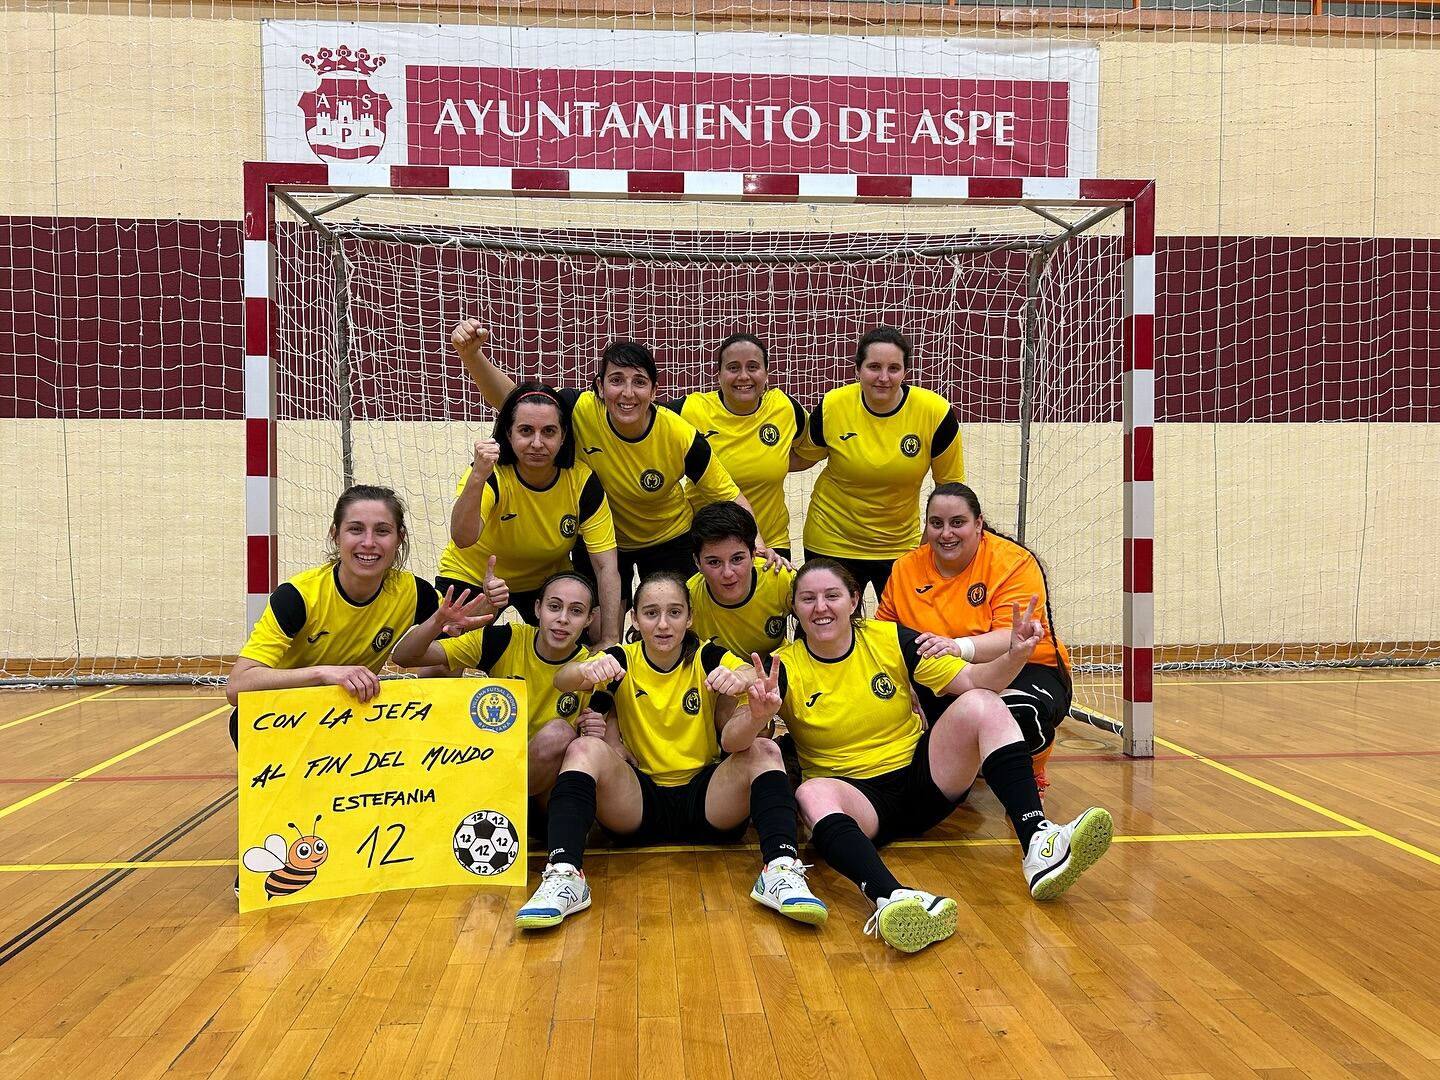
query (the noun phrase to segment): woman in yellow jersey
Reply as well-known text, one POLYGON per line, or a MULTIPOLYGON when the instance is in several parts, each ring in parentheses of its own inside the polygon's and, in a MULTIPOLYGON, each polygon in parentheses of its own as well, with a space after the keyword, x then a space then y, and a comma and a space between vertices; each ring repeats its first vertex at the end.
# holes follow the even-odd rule
MULTIPOLYGON (((379 675, 399 638, 414 624, 429 619, 438 606, 432 585, 401 569, 409 548, 403 503, 392 489, 359 484, 346 490, 337 501, 329 534, 331 549, 327 563, 290 578, 272 593, 269 603, 232 668, 225 687, 228 700, 238 706, 239 695, 247 691, 326 685, 341 686, 362 703, 379 694, 379 675)), ((229 721, 232 741, 237 741, 238 708, 229 721)))
POLYGON ((476 442, 474 462, 461 479, 451 518, 451 538, 440 558, 436 591, 485 591, 499 610, 512 604, 524 620, 534 623, 541 584, 548 576, 569 568, 577 550, 599 585, 600 617, 595 639, 606 644, 619 640, 622 607, 615 534, 609 503, 599 478, 584 463, 577 463, 569 410, 554 389, 537 382, 527 382, 513 389, 502 402, 494 425, 494 438, 476 442), (496 580, 505 581, 508 597, 498 594, 496 580))
POLYGON ((861 585, 871 585, 879 598, 894 560, 920 543, 919 492, 927 470, 938 484, 965 479, 959 426, 949 402, 935 393, 906 383, 911 357, 911 343, 894 327, 880 326, 861 336, 855 352, 856 382, 828 391, 810 414, 806 437, 796 449, 793 466, 800 471, 823 459, 826 463, 813 488, 802 539, 806 558, 823 555, 843 563, 861 585))
MULTIPOLYGON (((704 437, 674 411, 653 405, 659 374, 650 350, 638 342, 616 341, 605 347, 590 391, 560 390, 561 399, 571 408, 576 444, 584 461, 601 479, 614 517, 623 605, 627 605, 635 571, 642 578, 660 568, 688 575, 690 564, 688 533, 692 512, 684 481, 688 481, 701 501, 745 500, 704 437)), ((474 319, 461 321, 452 332, 452 343, 488 403, 499 406, 515 385, 484 353, 489 334, 474 319)))
POLYGON ((554 682, 561 691, 603 686, 613 695, 616 720, 603 738, 579 737, 569 747, 549 804, 549 857, 538 889, 516 915, 517 926, 534 929, 552 926, 590 905, 590 892, 581 869, 587 834, 596 820, 625 844, 677 842, 726 843, 740 839, 749 818, 755 822, 764 864, 750 895, 757 901, 803 923, 822 924, 828 911, 809 889, 798 856, 796 805, 774 742, 756 738, 749 721, 734 714, 734 699, 754 681, 756 670, 718 646, 702 644, 692 630, 684 578, 662 570, 641 582, 632 613, 639 640, 561 669, 554 682))
MULTIPOLYGON (((953 482, 936 487, 926 502, 924 544, 896 561, 877 610, 877 617, 922 631, 917 641, 922 657, 953 656, 984 663, 1003 654, 1009 645, 1013 605, 1038 595, 1046 634, 1027 663, 1001 693, 1026 742, 1042 793, 1048 784, 1044 769, 1059 723, 1068 715, 1073 695, 1068 651, 1055 635, 1044 570, 1035 555, 1024 546, 993 530, 984 519, 976 492, 966 485, 953 482)), ((934 723, 949 704, 923 688, 916 691, 927 718, 934 723)))
POLYGON ((732 501, 707 505, 696 512, 690 535, 694 563, 699 572, 689 577, 688 588, 694 628, 702 641, 712 642, 739 656, 757 654, 766 658, 787 639, 794 569, 781 562, 762 564, 756 560, 757 525, 751 513, 732 501))
POLYGON ((795 742, 804 779, 796 795, 816 848, 835 869, 856 883, 876 908, 865 929, 909 953, 949 936, 956 926, 956 902, 902 885, 879 857, 878 847, 893 839, 922 834, 948 817, 966 797, 977 775, 983 776, 1007 812, 1024 852, 1023 868, 1032 896, 1045 901, 1063 893, 1108 847, 1112 830, 1110 815, 1093 807, 1066 826, 1045 819, 1024 740, 998 695, 1024 666, 1045 632, 1034 616, 1035 597, 1023 613, 1016 604, 1006 651, 985 664, 969 664, 955 656, 922 657, 917 632, 897 624, 859 618, 860 587, 848 570, 834 559, 808 561, 796 578, 794 612, 804 637, 778 649, 772 669, 752 686, 748 696, 749 721, 758 727, 782 715, 795 742), (955 698, 939 719, 926 730, 912 708, 907 690, 912 683, 955 698))
POLYGON ((457 673, 471 667, 497 677, 524 679, 528 714, 528 791, 532 798, 545 799, 553 787, 566 749, 579 732, 602 733, 604 717, 590 708, 590 692, 557 692, 553 677, 564 665, 591 656, 579 638, 595 618, 597 603, 593 583, 571 570, 552 575, 540 586, 532 615, 536 624, 485 625, 486 598, 448 590, 433 617, 411 628, 394 650, 394 662, 410 667, 443 666, 457 673), (447 630, 460 636, 441 637, 447 630))
POLYGON ((769 386, 768 351, 761 339, 746 333, 734 333, 722 341, 717 350, 717 390, 690 394, 680 401, 668 404, 705 437, 752 508, 760 530, 774 552, 788 559, 790 554, 790 523, 784 488, 792 448, 803 436, 807 418, 803 407, 781 389, 769 386))

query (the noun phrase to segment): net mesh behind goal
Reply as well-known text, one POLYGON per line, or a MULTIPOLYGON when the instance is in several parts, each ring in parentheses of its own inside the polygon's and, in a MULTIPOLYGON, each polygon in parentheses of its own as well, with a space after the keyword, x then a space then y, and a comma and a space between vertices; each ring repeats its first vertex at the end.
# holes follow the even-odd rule
MULTIPOLYGON (((603 200, 373 195, 307 222, 331 196, 297 200, 279 215, 276 259, 279 576, 316 562, 334 498, 349 479, 394 486, 411 508, 412 570, 431 576, 445 541, 456 484, 492 416, 447 344, 450 327, 462 317, 476 317, 492 329, 491 355, 507 372, 569 387, 587 387, 605 342, 628 337, 650 344, 661 366, 661 400, 714 389, 715 345, 733 331, 753 332, 769 345, 771 380, 809 408, 826 390, 854 379, 853 342, 878 323, 899 326, 915 344, 910 379, 952 400, 962 423, 967 476, 994 527, 1025 539, 1047 565, 1056 624, 1092 685, 1089 704, 1117 716, 1119 687, 1112 671, 1084 671, 1119 662, 1122 597, 1121 329, 1123 324, 1121 216, 1105 219, 1092 208, 825 204, 660 204, 603 200)), ((788 486, 792 542, 798 547, 813 472, 793 475, 788 486)))

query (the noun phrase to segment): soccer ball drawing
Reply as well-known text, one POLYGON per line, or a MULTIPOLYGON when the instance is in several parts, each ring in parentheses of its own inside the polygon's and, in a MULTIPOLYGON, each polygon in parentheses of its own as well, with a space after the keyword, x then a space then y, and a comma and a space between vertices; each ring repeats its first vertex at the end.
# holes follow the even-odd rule
POLYGON ((453 852, 463 868, 477 876, 496 876, 507 870, 516 860, 520 845, 515 827, 505 815, 493 810, 481 810, 467 815, 457 827, 453 839, 453 852))

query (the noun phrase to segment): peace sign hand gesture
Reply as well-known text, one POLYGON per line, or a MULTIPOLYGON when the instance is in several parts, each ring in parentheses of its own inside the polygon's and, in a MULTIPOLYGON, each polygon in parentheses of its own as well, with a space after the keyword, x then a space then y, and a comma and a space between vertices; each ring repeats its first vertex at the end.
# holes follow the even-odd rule
POLYGON ((1032 593, 1023 614, 1018 601, 1012 603, 1012 623, 1009 650, 1010 655, 1019 658, 1028 658, 1035 648, 1045 637, 1045 629, 1043 623, 1035 617, 1039 597, 1032 593))
POLYGON ((777 657, 771 657, 768 670, 759 653, 752 653, 752 662, 756 677, 748 691, 748 697, 752 718, 759 720, 774 717, 779 711, 782 701, 782 696, 779 689, 779 681, 783 662, 777 657))

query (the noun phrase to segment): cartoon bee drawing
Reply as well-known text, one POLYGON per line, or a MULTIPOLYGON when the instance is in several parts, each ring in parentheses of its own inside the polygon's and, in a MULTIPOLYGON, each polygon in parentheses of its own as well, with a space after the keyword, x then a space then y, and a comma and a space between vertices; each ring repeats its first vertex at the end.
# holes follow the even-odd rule
MULTIPOLYGON (((264 884, 267 900, 296 893, 315 880, 320 866, 328 859, 328 844, 312 831, 311 835, 298 835, 297 840, 287 846, 284 838, 278 834, 267 836, 263 847, 251 847, 244 852, 242 861, 245 868, 254 872, 267 874, 264 884)), ((290 827, 300 834, 299 827, 289 822, 290 827)), ((316 829, 320 818, 318 814, 315 820, 316 829)))

